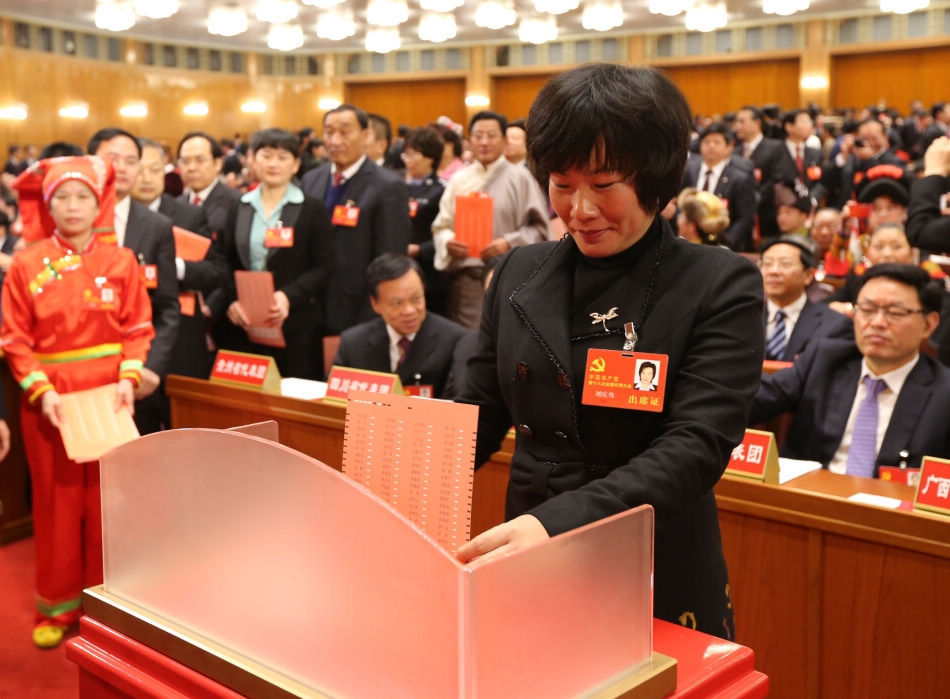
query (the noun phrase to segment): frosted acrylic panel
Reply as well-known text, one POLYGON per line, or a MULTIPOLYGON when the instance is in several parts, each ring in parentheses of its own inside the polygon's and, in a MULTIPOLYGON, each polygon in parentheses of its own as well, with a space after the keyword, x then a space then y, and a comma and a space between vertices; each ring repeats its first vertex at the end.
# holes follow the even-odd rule
POLYGON ((174 430, 141 438, 105 455, 101 463, 105 589, 309 686, 337 697, 457 697, 458 670, 458 564, 422 533, 369 492, 323 464, 281 445, 241 433, 210 430, 174 430))
POLYGON ((470 575, 470 679, 475 690, 471 696, 499 699, 506 697, 573 697, 590 691, 605 681, 626 673, 649 659, 652 652, 652 578, 653 510, 647 505, 556 537, 544 545, 475 568, 470 575))

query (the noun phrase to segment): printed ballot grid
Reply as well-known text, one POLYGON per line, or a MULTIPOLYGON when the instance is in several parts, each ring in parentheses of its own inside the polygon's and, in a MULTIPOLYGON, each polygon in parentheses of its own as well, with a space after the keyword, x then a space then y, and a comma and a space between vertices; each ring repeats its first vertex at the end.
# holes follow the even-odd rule
POLYGON ((388 503, 449 551, 453 551, 468 540, 470 533, 477 413, 477 406, 421 398, 356 391, 350 391, 347 408, 344 435, 343 472, 388 503))
POLYGON ((90 389, 61 395, 64 420, 61 425, 60 431, 68 457, 78 463, 98 460, 100 456, 115 447, 137 438, 139 434, 128 408, 123 405, 117 412, 115 408, 116 392, 116 384, 109 384, 90 389))

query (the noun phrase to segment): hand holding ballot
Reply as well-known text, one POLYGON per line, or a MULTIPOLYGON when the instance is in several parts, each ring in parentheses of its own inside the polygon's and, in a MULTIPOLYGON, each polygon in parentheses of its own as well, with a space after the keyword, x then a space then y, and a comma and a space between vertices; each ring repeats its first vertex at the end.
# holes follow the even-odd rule
MULTIPOLYGON (((41 412, 56 429, 64 427, 66 419, 62 398, 56 390, 50 390, 43 393, 41 404, 41 412)), ((134 415, 135 389, 131 381, 127 379, 120 379, 116 385, 115 397, 113 409, 117 414, 124 406, 130 415, 134 415)))
POLYGON ((525 514, 485 531, 457 549, 456 558, 465 565, 475 560, 488 560, 516 552, 550 538, 544 527, 538 519, 532 515, 525 514))

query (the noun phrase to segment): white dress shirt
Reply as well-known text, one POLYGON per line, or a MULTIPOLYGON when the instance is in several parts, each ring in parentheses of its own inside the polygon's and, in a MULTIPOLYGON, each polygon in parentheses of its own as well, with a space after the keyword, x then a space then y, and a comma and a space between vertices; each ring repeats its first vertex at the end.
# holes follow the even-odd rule
POLYGON ((751 155, 754 151, 760 142, 763 140, 764 136, 761 132, 752 140, 743 145, 743 156, 747 158, 751 158, 751 155))
POLYGON ((856 393, 842 439, 835 454, 827 467, 831 472, 841 474, 846 473, 848 454, 859 409, 867 394, 867 388, 864 382, 864 377, 869 376, 873 379, 883 379, 886 385, 877 396, 878 410, 878 419, 875 449, 875 455, 879 452, 896 404, 897 399, 907 377, 919 360, 919 354, 915 354, 914 358, 900 367, 884 374, 875 377, 863 359, 856 393))
MULTIPOLYGON (((197 193, 197 194, 201 202, 196 205, 200 206, 203 205, 214 188, 219 182, 219 181, 216 177, 209 186, 197 193)), ((187 202, 194 205, 195 192, 189 188, 185 188, 184 193, 187 197, 187 202)))
POLYGON ((118 245, 123 246, 130 211, 131 201, 131 196, 127 196, 115 204, 114 211, 114 227, 118 245))
MULTIPOLYGON (((341 172, 344 183, 353 177, 363 164, 367 157, 365 154, 352 165, 341 172)), ((339 170, 335 164, 331 164, 331 170, 330 185, 332 185, 333 179, 333 175, 339 170)))

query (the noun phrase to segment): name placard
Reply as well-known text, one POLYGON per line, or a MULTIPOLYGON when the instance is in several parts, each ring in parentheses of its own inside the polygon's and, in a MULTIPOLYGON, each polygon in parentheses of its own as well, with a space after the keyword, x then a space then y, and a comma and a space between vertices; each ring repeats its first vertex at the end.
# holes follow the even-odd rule
POLYGON ((918 487, 914 502, 914 509, 950 516, 950 460, 933 457, 923 457, 922 462, 918 487))
POLYGON ((397 374, 372 371, 339 366, 333 366, 327 378, 327 391, 324 401, 334 403, 345 404, 349 391, 356 390, 382 394, 392 394, 403 395, 403 388, 397 374))
POLYGON ((777 444, 773 433, 759 430, 747 429, 742 443, 733 449, 726 471, 727 474, 756 480, 771 484, 777 484, 779 480, 779 468, 777 444))
POLYGON ((218 350, 209 379, 211 382, 270 391, 280 391, 280 375, 273 357, 228 350, 218 350))

